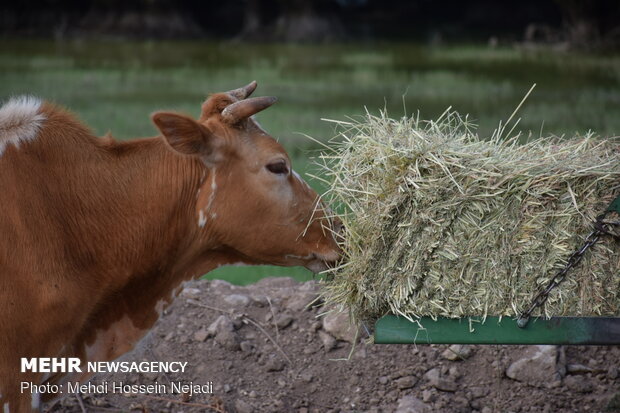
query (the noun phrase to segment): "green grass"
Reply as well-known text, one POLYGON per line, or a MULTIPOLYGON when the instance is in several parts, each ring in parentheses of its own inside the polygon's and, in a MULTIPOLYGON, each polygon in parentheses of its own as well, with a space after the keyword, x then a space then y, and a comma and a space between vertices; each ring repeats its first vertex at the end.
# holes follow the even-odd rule
MULTIPOLYGON (((198 116, 200 104, 209 93, 235 88, 255 79, 260 83, 257 95, 275 95, 280 99, 276 106, 259 115, 261 124, 285 145, 297 170, 304 176, 309 170, 309 158, 318 146, 299 134, 304 133, 325 141, 334 135, 333 126, 320 118, 340 119, 385 107, 392 117, 419 110, 423 118, 435 118, 449 106, 462 113, 469 113, 479 125, 481 134, 487 134, 497 127, 497 119, 506 119, 533 83, 539 84, 520 113, 523 118, 520 127, 538 136, 540 132, 571 135, 576 131, 594 130, 603 135, 620 134, 620 57, 532 52, 467 45, 433 48, 410 44, 337 45, 305 46, 193 42, 126 42, 74 41, 62 42, 0 39, 0 99, 17 94, 33 94, 61 103, 74 111, 100 135, 110 131, 120 139, 156 134, 148 115, 157 109, 174 109, 198 116)), ((259 268, 224 268, 210 274, 240 283, 250 282, 264 275, 292 275, 300 280, 312 277, 305 269, 259 268)), ((320 183, 311 181, 315 189, 322 190, 320 183)))

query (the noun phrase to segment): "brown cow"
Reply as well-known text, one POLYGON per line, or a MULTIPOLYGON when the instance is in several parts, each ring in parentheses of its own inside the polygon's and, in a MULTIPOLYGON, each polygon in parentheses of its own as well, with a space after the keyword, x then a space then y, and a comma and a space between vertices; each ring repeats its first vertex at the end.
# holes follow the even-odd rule
MULTIPOLYGON (((57 374, 21 373, 21 357, 79 357, 82 362, 112 360, 131 350, 147 332, 178 293, 182 283, 224 265, 240 263, 247 264, 302 265, 317 273, 338 259, 339 251, 333 235, 341 224, 322 207, 315 192, 292 170, 290 160, 282 146, 266 133, 251 116, 276 102, 272 97, 247 98, 257 86, 254 81, 243 88, 213 95, 203 103, 200 120, 171 112, 158 112, 151 116, 163 137, 118 142, 109 137, 100 139, 65 110, 30 97, 10 99, 0 110, 0 377, 0 404, 4 413, 38 410, 39 396, 20 392, 19 383, 25 381, 41 384, 88 380, 88 373, 57 374)), ((44 402, 55 394, 40 397, 44 402)))

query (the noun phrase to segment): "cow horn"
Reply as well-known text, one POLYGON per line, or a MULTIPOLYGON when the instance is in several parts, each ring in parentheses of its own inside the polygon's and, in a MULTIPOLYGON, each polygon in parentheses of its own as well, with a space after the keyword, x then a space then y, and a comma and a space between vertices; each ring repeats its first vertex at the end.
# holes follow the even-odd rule
POLYGON ((222 112, 222 119, 229 124, 235 124, 242 120, 247 118, 263 110, 272 105, 277 101, 277 97, 256 97, 243 100, 232 104, 226 107, 222 112))
POLYGON ((253 93, 257 86, 257 81, 253 81, 248 84, 248 85, 226 92, 227 93, 232 96, 239 100, 245 99, 253 93))

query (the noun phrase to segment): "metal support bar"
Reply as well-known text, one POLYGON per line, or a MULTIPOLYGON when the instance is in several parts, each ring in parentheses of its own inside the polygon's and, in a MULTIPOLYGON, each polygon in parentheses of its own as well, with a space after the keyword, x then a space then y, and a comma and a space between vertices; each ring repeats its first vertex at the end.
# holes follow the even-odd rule
POLYGON ((532 318, 526 327, 519 328, 515 320, 507 317, 488 316, 484 322, 482 317, 474 317, 455 319, 441 317, 434 320, 429 317, 422 317, 416 322, 412 322, 403 317, 389 315, 377 320, 375 327, 374 343, 379 344, 538 344, 612 345, 620 344, 620 318, 604 317, 572 317, 532 318))

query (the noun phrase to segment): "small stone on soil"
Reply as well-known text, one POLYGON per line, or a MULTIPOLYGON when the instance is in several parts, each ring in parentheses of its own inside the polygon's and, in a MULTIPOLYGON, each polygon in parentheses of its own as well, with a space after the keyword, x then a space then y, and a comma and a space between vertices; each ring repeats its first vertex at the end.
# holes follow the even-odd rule
POLYGON ((231 320, 229 316, 225 315, 220 315, 207 329, 209 336, 215 336, 219 333, 223 331, 234 331, 234 325, 231 320))
POLYGON ((252 352, 252 351, 254 348, 253 344, 249 341, 242 341, 240 344, 240 349, 244 352, 252 352))
POLYGON ((440 372, 438 368, 433 368, 427 372, 424 376, 429 382, 431 386, 435 387, 439 390, 449 392, 454 392, 457 388, 457 384, 453 381, 448 379, 442 378, 440 372))
POLYGON ((577 393, 589 393, 593 391, 594 387, 592 383, 583 376, 567 376, 564 380, 564 385, 570 390, 577 393))
POLYGON ((569 364, 566 366, 566 370, 568 374, 584 374, 594 372, 594 369, 588 366, 581 364, 569 364))
POLYGON ((544 345, 528 346, 523 356, 511 364, 506 371, 506 374, 509 378, 535 386, 539 386, 548 387, 550 383, 557 381, 561 378, 560 371, 564 368, 559 362, 559 356, 557 346, 544 345))
POLYGON ((407 376, 397 379, 395 382, 396 387, 401 390, 411 388, 415 386, 417 384, 418 380, 416 377, 412 376, 407 376))
POLYGON ((240 347, 239 340, 237 334, 233 331, 227 330, 223 330, 218 333, 215 337, 215 341, 223 347, 229 350, 236 351, 241 349, 240 347))
POLYGON ((267 360, 265 364, 265 367, 266 371, 270 372, 274 372, 281 371, 284 369, 285 365, 284 361, 274 355, 271 355, 267 360))
POLYGON ((244 307, 248 305, 250 301, 249 297, 245 295, 239 294, 231 294, 224 297, 224 301, 228 304, 235 307, 244 307))
POLYGON ((357 328, 352 325, 348 313, 344 312, 330 311, 323 319, 323 329, 337 339, 351 343, 355 341, 357 330, 357 328))
POLYGON ((318 295, 314 292, 301 292, 294 295, 288 299, 285 305, 286 308, 294 312, 304 311, 308 309, 311 303, 312 303, 317 299, 318 295))
POLYGON ((288 328, 286 327, 290 326, 294 319, 293 318, 290 313, 286 312, 278 315, 275 320, 275 324, 278 328, 283 329, 288 328))
POLYGON ((476 387, 471 387, 470 390, 473 399, 474 398, 480 398, 484 397, 488 395, 490 391, 488 387, 478 386, 476 387))
POLYGON ((208 332, 206 330, 202 329, 194 333, 194 340, 197 341, 202 342, 206 340, 208 336, 208 332))
POLYGON ((337 344, 337 342, 335 338, 329 334, 323 331, 319 331, 318 334, 323 346, 324 350, 328 352, 335 348, 337 344))
POLYGON ((455 361, 464 360, 470 357, 472 353, 472 348, 468 345, 454 344, 449 347, 442 353, 442 357, 448 360, 455 361))
POLYGON ((422 392, 422 400, 425 402, 431 402, 435 399, 434 395, 432 391, 427 389, 422 392))
POLYGON ((430 413, 431 411, 430 407, 426 404, 420 400, 413 396, 408 395, 399 399, 397 409, 394 413, 430 413))
POLYGON ((254 411, 253 407, 249 404, 241 399, 237 399, 235 402, 234 406, 236 410, 237 413, 253 413, 254 411))

